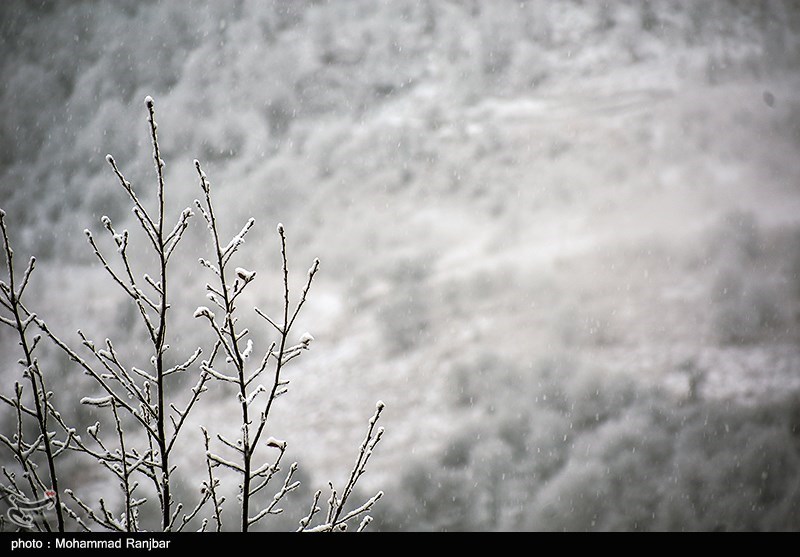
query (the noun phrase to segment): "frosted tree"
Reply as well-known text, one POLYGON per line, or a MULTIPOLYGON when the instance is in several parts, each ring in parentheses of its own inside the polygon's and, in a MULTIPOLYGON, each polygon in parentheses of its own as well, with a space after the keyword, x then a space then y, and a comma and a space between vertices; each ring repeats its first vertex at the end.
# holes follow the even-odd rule
MULTIPOLYGON (((28 485, 21 487, 15 474, 3 466, 2 472, 9 484, 3 496, 12 500, 26 500, 31 497, 38 501, 48 501, 47 505, 55 510, 58 531, 65 531, 64 519, 56 469, 56 459, 64 450, 69 442, 59 442, 50 430, 48 421, 54 411, 51 403, 52 393, 48 391, 35 352, 41 339, 40 335, 31 336, 28 331, 35 318, 24 306, 22 299, 37 260, 30 258, 20 281, 15 280, 14 253, 9 238, 4 211, 0 210, 0 231, 6 263, 7 278, 0 282, 0 306, 7 315, 0 315, 0 322, 14 329, 18 337, 22 356, 19 363, 23 370, 22 374, 30 389, 30 396, 25 396, 23 383, 15 382, 13 397, 0 394, 0 399, 14 410, 16 421, 15 432, 9 436, 0 433, 0 442, 8 448, 22 471, 21 481, 28 485), (39 470, 36 457, 38 452, 45 452, 49 483, 45 482, 39 470), (34 420, 36 427, 36 438, 27 442, 25 422, 34 420)), ((19 515, 20 525, 50 531, 51 527, 47 521, 35 522, 31 515, 19 515)), ((74 435, 74 430, 66 429, 69 436, 74 435)))
MULTIPOLYGON (((79 330, 78 334, 88 354, 86 359, 53 332, 42 319, 35 319, 41 330, 94 380, 99 390, 98 396, 82 397, 80 403, 99 408, 108 408, 113 417, 114 429, 109 440, 101 430, 99 422, 86 430, 94 445, 85 444, 78 435, 71 438, 70 448, 87 454, 117 476, 125 509, 120 516, 108 509, 103 498, 99 502, 100 510, 96 511, 69 489, 65 492, 84 512, 89 521, 113 531, 135 531, 139 529, 139 508, 147 502, 137 477, 143 476, 151 484, 159 502, 161 528, 166 531, 179 529, 195 516, 210 495, 204 495, 193 511, 181 515, 183 504, 173 505, 170 456, 190 411, 204 391, 208 375, 201 374, 186 405, 179 409, 173 401, 171 376, 184 372, 197 361, 202 352, 199 348, 180 364, 167 368, 165 356, 169 349, 167 323, 169 309, 168 296, 169 263, 194 213, 188 208, 178 216, 174 225, 169 227, 165 213, 164 162, 161 158, 153 98, 147 96, 145 100, 157 181, 156 208, 146 208, 110 154, 106 158, 120 185, 133 204, 132 211, 149 242, 149 248, 155 256, 156 269, 139 277, 134 271, 129 251, 129 233, 127 229, 118 231, 108 217, 102 216, 101 222, 115 246, 119 261, 116 265, 105 256, 93 234, 87 229, 85 233, 92 250, 102 266, 135 307, 151 345, 150 359, 135 365, 124 362, 109 338, 99 344, 79 330), (136 427, 136 434, 126 429, 126 424, 136 427)), ((74 516, 84 528, 89 528, 78 516, 74 516)))
MULTIPOLYGON (((308 332, 301 334, 295 343, 290 341, 296 319, 305 303, 320 262, 317 258, 308 270, 306 281, 296 304, 292 304, 289 289, 289 269, 284 225, 278 223, 283 281, 283 302, 279 318, 274 319, 259 308, 253 308, 277 337, 255 362, 251 364, 255 346, 247 328, 238 328, 237 301, 247 286, 255 280, 256 272, 240 267, 231 268, 231 261, 255 223, 253 218, 249 219, 238 234, 223 245, 211 196, 211 185, 199 162, 194 160, 204 198, 194 202, 208 225, 213 247, 212 261, 201 257, 200 264, 212 272, 216 285, 206 284, 207 298, 216 307, 214 311, 205 306, 198 307, 193 315, 208 322, 215 338, 212 355, 216 356, 221 350, 225 357, 225 364, 233 367, 233 374, 216 370, 213 357, 202 363, 203 372, 222 382, 234 385, 241 416, 241 436, 233 440, 218 434, 217 439, 233 457, 229 459, 209 450, 206 433, 209 482, 214 483, 212 468, 222 466, 232 470, 242 478, 239 487, 241 530, 245 531, 268 515, 281 513, 280 501, 301 484, 293 479, 298 466, 296 462, 290 465, 284 481, 267 506, 257 511, 253 507, 254 496, 267 487, 274 476, 281 470, 280 465, 287 448, 287 442, 270 436, 264 440, 264 446, 277 453, 274 459, 263 462, 256 460, 260 441, 264 438, 269 418, 276 400, 288 392, 289 382, 282 374, 285 366, 309 349, 314 337, 308 332), (270 368, 272 377, 265 383, 261 376, 270 368)), ((383 430, 374 431, 375 424, 383 407, 380 403, 348 485, 340 500, 333 489, 328 515, 322 529, 334 530, 368 511, 380 497, 380 493, 349 514, 342 515, 344 506, 374 447, 380 439, 383 430)), ((310 521, 318 510, 317 505, 321 492, 317 492, 310 513, 301 523, 301 530, 309 528, 310 521)), ((221 528, 219 504, 215 503, 215 517, 217 529, 221 528)))
MULTIPOLYGON (((78 329, 82 349, 74 348, 20 301, 36 262, 32 257, 18 284, 3 212, 0 217, 9 280, 0 282, 0 306, 7 312, 0 319, 17 332, 24 357, 20 360, 34 406, 26 403, 22 383, 15 384, 14 395, 1 397, 16 412, 17 432, 12 436, 0 435, 0 440, 12 453, 28 486, 20 486, 13 472, 2 470, 11 485, 9 497, 27 498, 25 491, 55 507, 58 530, 65 531, 65 516, 84 530, 139 531, 145 527, 142 510, 156 500, 161 531, 181 531, 196 519, 204 531, 212 520, 217 531, 223 530, 222 516, 225 499, 215 469, 222 466, 239 474, 240 528, 244 532, 267 516, 281 513, 280 503, 301 484, 294 478, 299 464, 292 463, 268 504, 256 510, 253 500, 280 471, 288 443, 268 435, 268 422, 276 400, 287 392, 289 383, 281 374, 287 364, 309 349, 313 336, 306 332, 291 342, 295 320, 303 307, 320 261, 314 260, 297 303, 291 304, 285 230, 279 225, 283 280, 283 304, 279 320, 256 308, 252 308, 276 334, 276 338, 257 360, 252 359, 256 347, 247 329, 238 327, 237 301, 244 290, 256 277, 256 272, 240 267, 231 268, 231 260, 256 222, 251 218, 231 241, 222 244, 209 182, 199 163, 195 161, 204 201, 194 201, 209 229, 214 250, 212 257, 199 262, 214 274, 214 284, 206 284, 206 296, 214 309, 200 305, 193 316, 207 321, 215 337, 205 360, 202 347, 177 359, 178 365, 167 365, 170 268, 169 264, 194 214, 190 207, 182 211, 170 228, 165 212, 165 181, 153 98, 145 98, 157 183, 155 208, 145 206, 110 154, 106 159, 127 197, 156 267, 142 274, 134 270, 127 229, 118 230, 106 215, 100 220, 117 252, 116 262, 108 258, 89 229, 84 232, 100 265, 131 302, 149 341, 149 359, 130 364, 108 337, 99 343, 78 329), (207 477, 203 481, 197 502, 175 501, 173 485, 177 470, 171 459, 188 419, 212 380, 232 384, 241 414, 241 436, 235 440, 202 427, 207 477), (32 323, 90 377, 99 392, 81 398, 79 403, 107 412, 106 419, 88 427, 86 440, 66 423, 55 407, 34 353, 42 335, 28 336, 32 323), (122 495, 119 509, 104 495, 94 505, 70 490, 63 491, 77 508, 68 507, 59 491, 56 458, 68 451, 81 454, 112 474, 122 495), (198 372, 188 393, 175 378, 191 369, 198 372), (24 421, 34 420, 39 437, 26 441, 24 421), (41 477, 35 456, 44 453, 50 482, 41 477), (212 441, 218 441, 224 450, 212 449, 212 441), (272 450, 272 459, 263 455, 272 450)), ((381 491, 361 504, 347 506, 384 429, 375 427, 384 405, 379 402, 346 487, 339 496, 332 485, 325 519, 314 524, 321 492, 316 492, 310 512, 301 520, 299 530, 340 531, 357 519, 361 531, 371 520, 368 513, 382 495, 381 491)), ((51 525, 44 519, 37 528, 50 531, 51 525)))

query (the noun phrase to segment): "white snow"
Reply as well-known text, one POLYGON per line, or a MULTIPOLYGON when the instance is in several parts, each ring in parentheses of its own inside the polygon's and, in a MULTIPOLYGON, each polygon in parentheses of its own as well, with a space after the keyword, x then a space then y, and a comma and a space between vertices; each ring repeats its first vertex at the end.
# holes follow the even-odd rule
POLYGON ((277 448, 284 450, 286 449, 287 443, 285 440, 280 440, 274 437, 270 436, 265 442, 267 446, 277 448))
POLYGON ((215 316, 213 312, 209 310, 209 308, 205 306, 199 306, 195 311, 193 315, 194 318, 205 317, 210 320, 214 320, 215 316))
POLYGON ((242 244, 244 243, 244 238, 239 235, 235 235, 222 251, 223 253, 227 253, 231 250, 238 248, 242 244))
POLYGON ((207 458, 212 461, 212 466, 216 466, 221 465, 226 466, 235 470, 243 473, 244 469, 238 464, 234 462, 225 459, 213 453, 209 452, 207 454, 207 458))
POLYGON ((261 393, 267 392, 266 388, 263 385, 259 384, 253 392, 244 399, 240 393, 238 394, 238 398, 240 402, 244 402, 248 406, 250 406, 257 396, 261 393))
POLYGON ((306 347, 314 340, 315 340, 313 336, 308 332, 306 332, 300 337, 299 342, 306 347))
POLYGON ((253 349, 253 343, 252 339, 248 339, 247 342, 245 350, 242 352, 242 356, 244 359, 248 359, 252 353, 253 349))
POLYGON ((250 271, 246 269, 238 266, 235 270, 236 275, 246 283, 250 281, 255 277, 256 273, 255 271, 250 271))
POLYGON ((106 395, 108 396, 92 398, 94 397, 85 397, 81 398, 80 403, 83 404, 101 407, 109 406, 115 398, 111 395, 106 395))

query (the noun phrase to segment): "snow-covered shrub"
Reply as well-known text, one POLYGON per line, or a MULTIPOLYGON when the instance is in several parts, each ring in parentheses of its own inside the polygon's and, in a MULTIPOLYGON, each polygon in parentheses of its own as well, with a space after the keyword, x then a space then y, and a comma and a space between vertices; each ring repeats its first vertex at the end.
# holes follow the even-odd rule
MULTIPOLYGON (((23 297, 37 262, 32 257, 21 274, 16 270, 4 212, 0 211, 6 278, 0 282, 0 323, 15 330, 21 350, 22 381, 15 383, 12 395, 0 395, 16 417, 0 435, 0 441, 13 455, 17 470, 4 467, 4 496, 11 501, 38 501, 55 515, 24 514, 10 526, 40 530, 101 529, 116 531, 207 529, 223 530, 223 510, 236 505, 238 528, 245 532, 267 516, 280 514, 287 496, 300 487, 298 464, 282 465, 288 442, 270 436, 270 417, 277 399, 288 392, 290 382, 283 372, 289 363, 311 348, 314 338, 310 333, 294 334, 293 327, 321 263, 315 258, 299 298, 291 297, 285 228, 278 224, 283 282, 282 308, 274 315, 253 307, 271 334, 257 335, 241 324, 242 292, 257 279, 257 272, 232 263, 256 222, 251 217, 231 240, 225 239, 212 199, 210 183, 199 161, 195 161, 202 197, 194 202, 211 236, 212 253, 198 261, 210 274, 202 304, 194 309, 194 317, 210 325, 210 344, 183 353, 183 338, 198 338, 169 326, 185 297, 179 275, 170 264, 195 214, 189 207, 171 219, 166 212, 168 192, 152 97, 145 98, 157 185, 155 198, 137 191, 110 154, 105 157, 131 204, 137 230, 130 232, 105 215, 100 220, 107 241, 88 228, 84 231, 94 256, 129 302, 117 315, 132 338, 140 331, 143 343, 132 351, 108 338, 101 341, 79 329, 80 349, 53 330, 23 297), (93 391, 78 399, 97 420, 80 432, 57 409, 57 404, 75 404, 65 392, 57 398, 47 387, 49 372, 40 366, 36 350, 44 337, 74 364, 70 373, 81 371, 93 380, 93 391), (112 476, 100 493, 87 495, 59 486, 59 468, 67 455, 75 455, 112 476), (232 437, 223 423, 211 424, 197 418, 205 396, 214 382, 230 388, 230 402, 240 409, 241 423, 232 437), (199 489, 186 490, 187 478, 195 479, 185 463, 206 462, 199 489), (238 484, 237 497, 226 497, 222 469, 232 472, 238 484), (188 428, 200 429, 204 443, 191 448, 183 438, 188 428), (276 337, 268 347, 258 343, 266 336, 276 337)), ((382 491, 355 505, 357 484, 384 431, 376 425, 385 406, 379 401, 346 483, 338 492, 331 483, 326 506, 319 502, 323 492, 318 490, 297 531, 344 531, 351 523, 361 531, 372 520, 369 513, 382 491)))

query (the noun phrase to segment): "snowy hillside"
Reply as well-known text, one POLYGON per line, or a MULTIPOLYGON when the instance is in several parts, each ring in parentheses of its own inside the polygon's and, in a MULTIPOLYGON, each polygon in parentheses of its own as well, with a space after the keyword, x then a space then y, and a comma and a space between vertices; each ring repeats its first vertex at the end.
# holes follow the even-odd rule
MULTIPOLYGON (((143 100, 149 93, 157 102, 170 211, 177 213, 200 195, 192 159, 199 159, 216 189, 228 236, 252 215, 257 222, 242 250, 241 264, 259 277, 240 305, 277 308, 284 294, 275 224, 285 223, 295 292, 314 256, 323 264, 295 330, 314 334, 313 348, 288 371, 292 389, 279 405, 270 435, 286 440, 310 482, 304 497, 329 480, 344 481, 377 398, 386 402, 386 437, 363 479, 363 487, 387 492, 375 512, 379 529, 485 530, 796 529, 800 526, 800 261, 800 12, 793 2, 501 1, 435 0, 24 2, 0 4, 0 98, 0 202, 16 235, 18 252, 40 258, 33 282, 37 313, 68 338, 79 327, 94 339, 112 338, 133 358, 146 340, 126 302, 97 266, 82 230, 102 230, 101 215, 133 227, 134 220, 104 157, 110 152, 149 203, 156 192, 143 100)), ((205 226, 196 218, 177 257, 172 329, 187 352, 212 340, 191 315, 205 300, 206 277, 196 260, 208 250, 205 226)), ((79 405, 84 377, 50 347, 44 348, 59 400, 85 428, 97 419, 79 405)), ((216 386, 193 420, 233 428, 223 402, 230 394, 216 386)), ((2 380, 9 385, 19 373, 14 335, 1 331, 2 380)), ((194 490, 192 444, 202 443, 195 427, 177 464, 194 490)), ((74 489, 102 490, 107 477, 81 473, 75 464, 74 489)), ((258 344, 269 332, 254 313, 244 319, 258 344)), ((11 428, 15 417, 4 407, 0 425, 11 428)))

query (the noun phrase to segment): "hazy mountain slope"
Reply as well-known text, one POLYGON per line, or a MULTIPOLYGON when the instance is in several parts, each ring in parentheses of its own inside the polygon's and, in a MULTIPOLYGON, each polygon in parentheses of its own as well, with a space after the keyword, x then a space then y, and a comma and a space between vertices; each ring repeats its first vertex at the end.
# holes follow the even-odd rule
MULTIPOLYGON (((48 260, 35 284, 41 313, 63 332, 82 327, 97 338, 120 338, 120 348, 135 356, 139 340, 123 302, 94 267, 81 231, 105 214, 123 222, 128 210, 102 157, 110 151, 143 193, 153 181, 142 97, 156 97, 172 209, 188 206, 199 193, 191 160, 199 157, 222 197, 220 210, 232 235, 250 214, 258 220, 242 263, 259 271, 260 290, 246 300, 267 309, 280 302, 276 222, 287 224, 291 262, 299 282, 314 255, 324 264, 301 324, 317 338, 310 354, 291 372, 292 392, 283 400, 274 435, 288 438, 316 481, 344 477, 375 399, 386 401, 387 439, 364 481, 388 490, 386 528, 789 528, 797 525, 796 412, 800 375, 798 270, 800 103, 797 68, 800 13, 792 2, 386 2, 134 2, 6 3, 2 4, 2 94, 0 200, 21 236, 19 249, 48 260), (716 459, 747 462, 732 472, 751 513, 726 514, 716 459), (577 513, 586 497, 605 500, 591 512, 577 513), (696 478, 706 486, 689 506, 685 501, 696 478), (630 493, 619 486, 626 473, 635 478, 630 493), (480 487, 471 501, 463 482, 480 487), (705 453, 706 434, 717 440, 705 453)), ((174 327, 185 351, 210 340, 191 318, 207 279, 194 262, 205 248, 204 228, 195 222, 182 261, 174 327)), ((224 423, 227 394, 217 388, 196 420, 224 423)), ((14 361, 12 339, 2 333, 3 361, 14 361)), ((264 342, 266 332, 253 320, 256 341, 264 342)))

